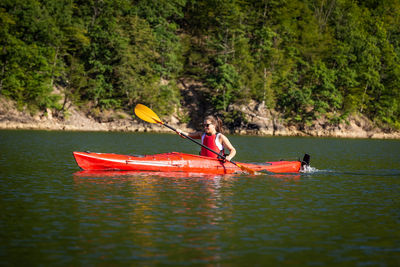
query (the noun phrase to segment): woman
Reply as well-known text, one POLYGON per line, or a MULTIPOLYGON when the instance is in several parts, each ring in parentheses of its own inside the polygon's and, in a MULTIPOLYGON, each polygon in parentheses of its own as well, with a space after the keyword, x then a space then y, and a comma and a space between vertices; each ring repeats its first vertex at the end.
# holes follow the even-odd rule
MULTIPOLYGON (((226 155, 226 159, 230 161, 235 155, 236 151, 226 136, 222 134, 222 121, 219 119, 217 119, 213 116, 207 116, 204 121, 203 125, 204 129, 204 132, 200 132, 188 133, 183 132, 179 129, 176 130, 180 134, 182 133, 194 139, 202 139, 202 144, 215 151, 223 155, 225 154, 224 151, 225 147, 230 153, 226 155)), ((203 147, 201 149, 200 155, 210 157, 216 158, 219 156, 203 147)))

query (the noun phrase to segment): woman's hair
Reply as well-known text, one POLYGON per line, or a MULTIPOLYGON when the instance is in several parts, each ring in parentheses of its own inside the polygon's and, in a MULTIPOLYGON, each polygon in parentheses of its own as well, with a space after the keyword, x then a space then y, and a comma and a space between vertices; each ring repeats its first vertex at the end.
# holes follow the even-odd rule
POLYGON ((220 133, 223 133, 223 125, 222 121, 219 117, 215 117, 211 115, 207 116, 204 120, 204 121, 208 120, 211 121, 212 124, 215 125, 216 131, 220 133))

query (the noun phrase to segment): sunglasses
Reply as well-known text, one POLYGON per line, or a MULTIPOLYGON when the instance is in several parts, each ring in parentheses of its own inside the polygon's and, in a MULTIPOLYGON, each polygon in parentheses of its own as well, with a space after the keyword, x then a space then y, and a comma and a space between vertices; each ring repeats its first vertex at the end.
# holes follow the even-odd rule
POLYGON ((206 123, 202 125, 205 127, 208 127, 213 124, 210 123, 206 123))

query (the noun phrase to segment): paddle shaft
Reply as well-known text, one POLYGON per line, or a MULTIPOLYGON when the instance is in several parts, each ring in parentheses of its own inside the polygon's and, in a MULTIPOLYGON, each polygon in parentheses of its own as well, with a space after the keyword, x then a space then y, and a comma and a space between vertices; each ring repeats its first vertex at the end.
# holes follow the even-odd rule
MULTIPOLYGON (((213 153, 230 162, 239 167, 234 161, 226 159, 226 157, 217 152, 210 148, 195 140, 189 136, 185 134, 181 133, 179 133, 179 134, 192 141, 206 149, 213 153)), ((163 123, 161 123, 161 124, 170 129, 178 133, 176 129, 172 127, 167 124, 163 123)))

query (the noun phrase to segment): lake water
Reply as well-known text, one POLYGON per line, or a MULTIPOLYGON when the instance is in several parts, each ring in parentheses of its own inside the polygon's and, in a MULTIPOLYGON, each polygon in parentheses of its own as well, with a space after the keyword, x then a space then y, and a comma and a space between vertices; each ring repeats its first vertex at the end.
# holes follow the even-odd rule
POLYGON ((172 134, 22 131, 0 131, 0 202, 1 206, 0 235, 0 266, 58 265, 63 266, 209 265, 255 266, 400 266, 400 140, 381 140, 281 137, 255 137, 229 136, 238 151, 235 160, 243 162, 258 162, 284 159, 291 160, 301 158, 305 152, 311 155, 311 170, 298 175, 269 175, 249 176, 245 174, 225 176, 138 174, 81 175, 72 155, 72 151, 110 152, 124 154, 149 154, 174 151, 198 154, 199 146, 172 134))

